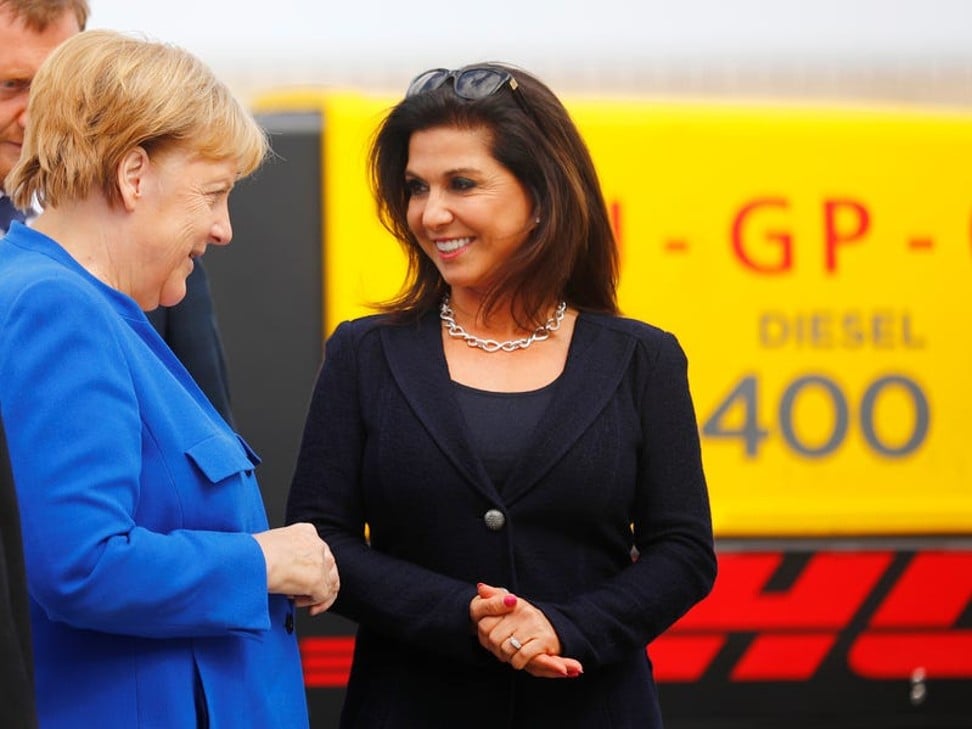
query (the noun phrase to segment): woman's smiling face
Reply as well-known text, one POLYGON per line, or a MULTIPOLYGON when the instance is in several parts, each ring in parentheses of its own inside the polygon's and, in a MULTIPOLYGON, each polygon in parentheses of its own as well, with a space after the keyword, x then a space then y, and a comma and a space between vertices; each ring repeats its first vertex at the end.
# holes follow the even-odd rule
POLYGON ((202 255, 209 245, 227 245, 233 237, 228 208, 228 198, 236 180, 237 168, 235 160, 210 160, 184 150, 176 149, 153 157, 148 163, 141 190, 146 215, 142 216, 137 278, 133 280, 134 297, 145 308, 154 308, 153 301, 164 306, 176 305, 185 295, 185 281, 194 268, 193 259, 202 255))
POLYGON ((407 216, 409 227, 424 251, 431 258, 450 287, 479 291, 491 284, 497 270, 524 242, 535 225, 534 200, 516 177, 491 155, 491 133, 485 128, 436 127, 413 133, 410 139, 405 177, 409 198, 407 216))

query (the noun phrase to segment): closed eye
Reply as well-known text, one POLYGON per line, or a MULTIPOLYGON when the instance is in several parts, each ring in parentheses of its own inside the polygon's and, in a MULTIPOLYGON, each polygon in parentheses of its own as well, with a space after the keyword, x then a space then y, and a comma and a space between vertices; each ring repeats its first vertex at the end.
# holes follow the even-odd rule
POLYGON ((206 193, 205 197, 210 207, 215 207, 225 199, 229 194, 229 189, 219 189, 206 193))
POLYGON ((19 79, 5 79, 0 82, 0 97, 5 98, 12 98, 22 93, 28 93, 31 83, 29 80, 19 79))

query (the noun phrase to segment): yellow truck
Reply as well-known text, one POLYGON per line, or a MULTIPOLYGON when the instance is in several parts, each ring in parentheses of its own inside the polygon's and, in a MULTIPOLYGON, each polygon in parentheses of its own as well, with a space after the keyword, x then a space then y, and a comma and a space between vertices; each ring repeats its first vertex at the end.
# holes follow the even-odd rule
MULTIPOLYGON (((687 351, 721 564, 714 593, 647 648, 655 666, 668 725, 676 729, 736 727, 968 727, 972 726, 972 246, 972 112, 948 109, 611 98, 566 98, 595 159, 622 252, 620 303, 624 313, 674 331, 687 351)), ((261 95, 252 105, 271 134, 278 157, 234 194, 235 253, 211 264, 241 429, 264 456, 268 507, 278 519, 322 340, 341 320, 370 312, 367 304, 395 293, 404 273, 404 258, 375 217, 364 160, 371 133, 396 97, 337 90, 291 89, 261 95)), ((314 719, 336 715, 353 645, 353 625, 332 617, 300 625, 306 677, 314 719)))

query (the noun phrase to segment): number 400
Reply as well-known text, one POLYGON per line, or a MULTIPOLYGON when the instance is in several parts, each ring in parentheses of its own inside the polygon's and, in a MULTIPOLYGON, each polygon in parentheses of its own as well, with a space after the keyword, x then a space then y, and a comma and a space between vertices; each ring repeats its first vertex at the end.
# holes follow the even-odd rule
MULTIPOLYGON (((838 385, 831 379, 822 375, 805 375, 795 379, 786 387, 780 400, 778 416, 780 430, 788 446, 803 456, 817 458, 832 454, 844 441, 849 425, 849 410, 847 399, 838 385), (811 445, 801 440, 794 426, 794 406, 807 388, 816 388, 825 393, 833 410, 833 428, 824 443, 811 445)), ((874 380, 866 389, 860 403, 860 425, 865 439, 870 448, 883 456, 896 458, 907 456, 920 447, 926 437, 929 425, 929 406, 922 390, 912 379, 901 375, 887 375, 874 380), (902 444, 889 444, 880 437, 875 427, 874 417, 876 405, 881 397, 890 388, 899 388, 909 399, 914 412, 912 432, 902 444)), ((704 423, 702 433, 711 438, 739 438, 745 443, 747 456, 753 457, 757 455, 761 441, 768 437, 768 431, 760 427, 757 413, 758 382, 756 376, 750 375, 742 378, 704 423), (743 407, 745 415, 742 425, 726 425, 728 412, 738 405, 743 407)))

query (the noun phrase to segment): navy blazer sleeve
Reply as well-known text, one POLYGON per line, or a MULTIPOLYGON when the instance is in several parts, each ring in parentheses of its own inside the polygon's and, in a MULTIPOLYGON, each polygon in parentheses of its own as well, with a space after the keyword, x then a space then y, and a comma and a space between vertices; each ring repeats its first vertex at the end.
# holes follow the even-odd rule
POLYGON ((333 611, 405 641, 435 645, 437 650, 464 661, 481 663, 490 658, 475 640, 468 609, 476 591, 475 585, 436 573, 411 562, 392 557, 370 548, 366 540, 362 493, 362 464, 364 456, 365 408, 358 398, 362 388, 370 388, 373 383, 360 381, 355 338, 350 324, 341 324, 327 342, 325 357, 313 395, 287 508, 287 522, 306 521, 315 524, 335 555, 343 581, 333 611))
POLYGON ((559 603, 537 602, 560 636, 564 654, 578 659, 585 665, 601 665, 619 660, 634 646, 643 646, 657 637, 711 590, 716 570, 708 496, 702 465, 699 436, 687 378, 687 358, 674 336, 665 333, 656 352, 639 343, 641 359, 645 367, 638 409, 641 419, 641 446, 632 524, 636 551, 633 564, 597 587, 559 603))

